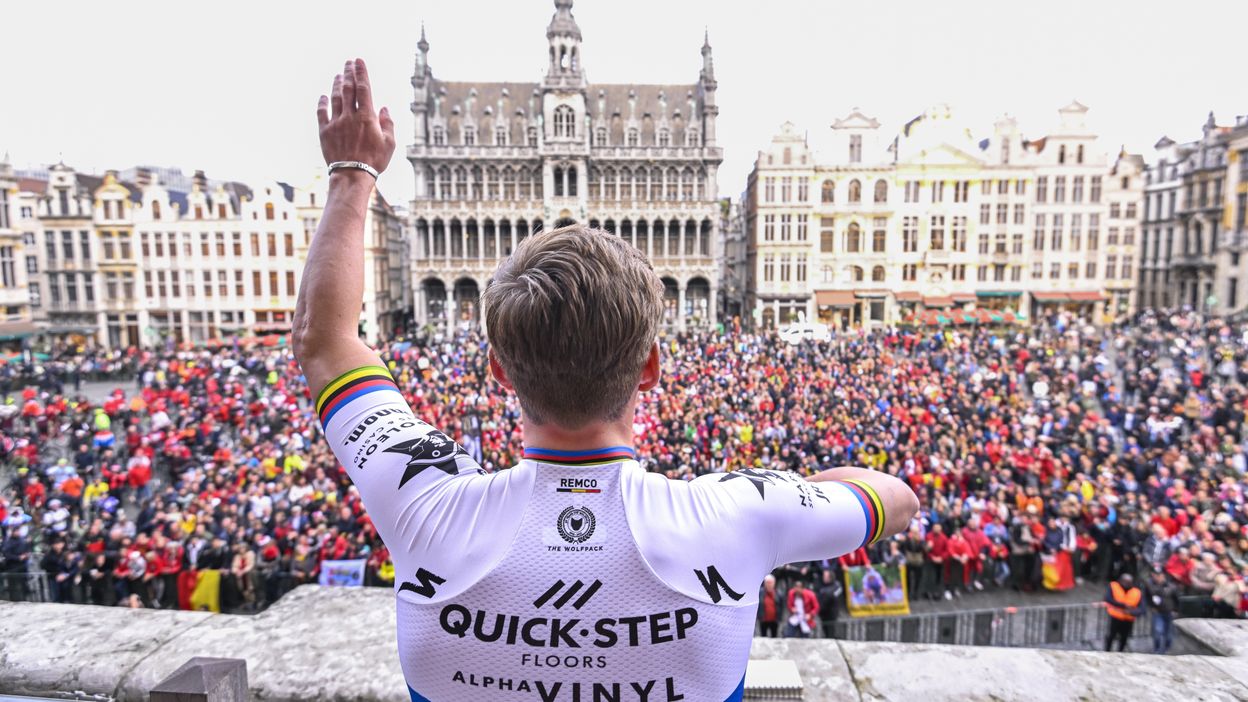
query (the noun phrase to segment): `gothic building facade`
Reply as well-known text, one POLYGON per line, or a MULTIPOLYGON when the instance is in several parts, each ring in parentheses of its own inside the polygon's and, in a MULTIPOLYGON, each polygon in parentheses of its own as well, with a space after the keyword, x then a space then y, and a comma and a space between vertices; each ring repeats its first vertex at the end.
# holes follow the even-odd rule
POLYGON ((525 237, 544 229, 581 221, 623 238, 648 255, 665 283, 665 326, 677 330, 716 322, 720 215, 717 200, 717 170, 723 155, 716 143, 716 85, 709 42, 702 44, 702 69, 696 82, 681 84, 594 84, 587 81, 582 54, 582 34, 571 12, 572 0, 555 0, 555 13, 547 29, 548 68, 539 82, 457 82, 436 78, 428 62, 429 45, 422 30, 413 76, 415 131, 407 153, 417 182, 412 203, 411 273, 416 321, 422 326, 473 325, 482 321, 478 298, 497 265, 525 237))

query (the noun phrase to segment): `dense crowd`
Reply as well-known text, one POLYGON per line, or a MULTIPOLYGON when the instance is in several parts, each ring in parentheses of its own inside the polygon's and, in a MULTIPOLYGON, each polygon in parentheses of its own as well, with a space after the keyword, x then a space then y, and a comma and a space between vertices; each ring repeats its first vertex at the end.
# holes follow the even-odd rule
MULTIPOLYGON (((833 562, 794 564, 776 573, 782 592, 803 580, 823 617, 835 616, 843 567, 871 563, 906 564, 910 598, 956 598, 986 589, 1044 590, 1131 573, 1168 588, 1156 606, 1174 612, 1181 596, 1196 597, 1207 612, 1235 616, 1244 609, 1248 562, 1244 416, 1248 395, 1248 329, 1177 313, 1137 318, 1129 325, 1096 330, 1064 314, 1027 328, 960 328, 837 332, 830 342, 787 343, 775 335, 728 330, 662 338, 665 372, 661 389, 644 394, 635 419, 636 448, 645 468, 679 479, 749 467, 810 472, 848 463, 896 473, 918 492, 923 508, 906 533, 833 562)), ((62 351, 46 361, 0 365, 0 517, 5 529, 0 577, 9 598, 24 597, 30 572, 46 572, 55 600, 156 607, 186 606, 183 572, 219 572, 221 607, 242 612, 265 606, 297 584, 316 581, 323 560, 366 559, 368 584, 392 584, 393 567, 350 482, 322 439, 299 369, 285 347, 228 345, 184 350, 62 351), (102 403, 90 403, 77 391, 80 381, 113 378, 118 388, 102 403)), ((492 471, 515 464, 521 450, 518 404, 487 379, 484 340, 463 331, 454 337, 418 333, 379 349, 418 417, 443 428, 492 471)), ((784 602, 759 617, 783 617, 784 602)))

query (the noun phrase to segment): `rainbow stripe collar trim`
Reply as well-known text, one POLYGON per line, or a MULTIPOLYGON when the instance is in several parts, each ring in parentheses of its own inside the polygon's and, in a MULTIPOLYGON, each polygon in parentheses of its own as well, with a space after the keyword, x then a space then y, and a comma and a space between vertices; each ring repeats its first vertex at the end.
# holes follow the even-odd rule
POLYGON ((381 391, 400 392, 389 371, 379 366, 363 366, 344 373, 327 385, 319 394, 316 404, 316 410, 323 426, 327 426, 335 414, 353 400, 368 394, 381 391))
POLYGON ((577 451, 571 451, 526 447, 523 452, 524 459, 551 464, 574 465, 583 466, 616 463, 627 460, 635 460, 636 456, 635 450, 627 446, 615 446, 605 448, 577 451))

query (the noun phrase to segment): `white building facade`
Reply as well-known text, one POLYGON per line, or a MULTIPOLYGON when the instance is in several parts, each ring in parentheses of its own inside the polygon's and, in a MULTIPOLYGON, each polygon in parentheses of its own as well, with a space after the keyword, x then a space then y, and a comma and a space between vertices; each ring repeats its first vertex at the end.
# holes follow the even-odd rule
MULTIPOLYGON (((48 171, 48 181, 26 179, 18 202, 24 216, 19 222, 23 236, 34 244, 27 262, 33 283, 24 292, 34 308, 34 333, 46 344, 161 347, 183 343, 202 344, 289 333, 306 254, 325 200, 323 178, 304 189, 276 181, 254 186, 233 182, 210 182, 201 171, 188 179, 173 178, 182 188, 167 187, 149 168, 133 169, 133 181, 122 181, 115 170, 101 178, 79 174, 61 163, 48 171)), ((366 286, 360 335, 370 342, 390 338, 408 315, 402 299, 402 218, 375 192, 366 220, 366 286)))
POLYGON ((34 240, 23 232, 19 225, 21 209, 17 179, 11 166, 6 159, 0 161, 0 353, 13 353, 24 348, 27 340, 34 333, 28 278, 28 258, 32 253, 30 243, 34 240))
POLYGON ((1074 103, 1059 110, 1059 128, 1042 139, 1025 140, 1013 118, 999 119, 990 137, 976 140, 945 105, 936 106, 904 125, 898 134, 882 133, 879 122, 856 109, 834 123, 820 141, 826 148, 817 155, 793 125, 787 123, 756 162, 745 198, 750 300, 755 323, 767 328, 803 320, 845 326, 878 326, 899 323, 1014 322, 1067 310, 1099 322, 1108 316, 1131 312, 1135 242, 1141 189, 1140 159, 1122 153, 1113 163, 1097 149, 1097 137, 1086 129, 1084 106, 1074 103), (1112 247, 1105 237, 1114 211, 1112 247))

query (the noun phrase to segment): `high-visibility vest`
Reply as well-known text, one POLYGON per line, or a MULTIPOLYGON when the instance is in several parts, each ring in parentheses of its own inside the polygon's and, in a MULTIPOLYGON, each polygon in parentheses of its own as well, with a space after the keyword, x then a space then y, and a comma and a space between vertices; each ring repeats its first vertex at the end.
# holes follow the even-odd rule
POLYGON ((1107 603, 1106 608, 1109 615, 1115 619, 1130 622, 1135 620, 1135 616, 1128 611, 1137 607, 1141 600, 1142 594, 1139 588, 1133 587, 1126 592, 1118 582, 1111 582, 1110 587, 1112 599, 1125 606, 1121 607, 1107 603))

